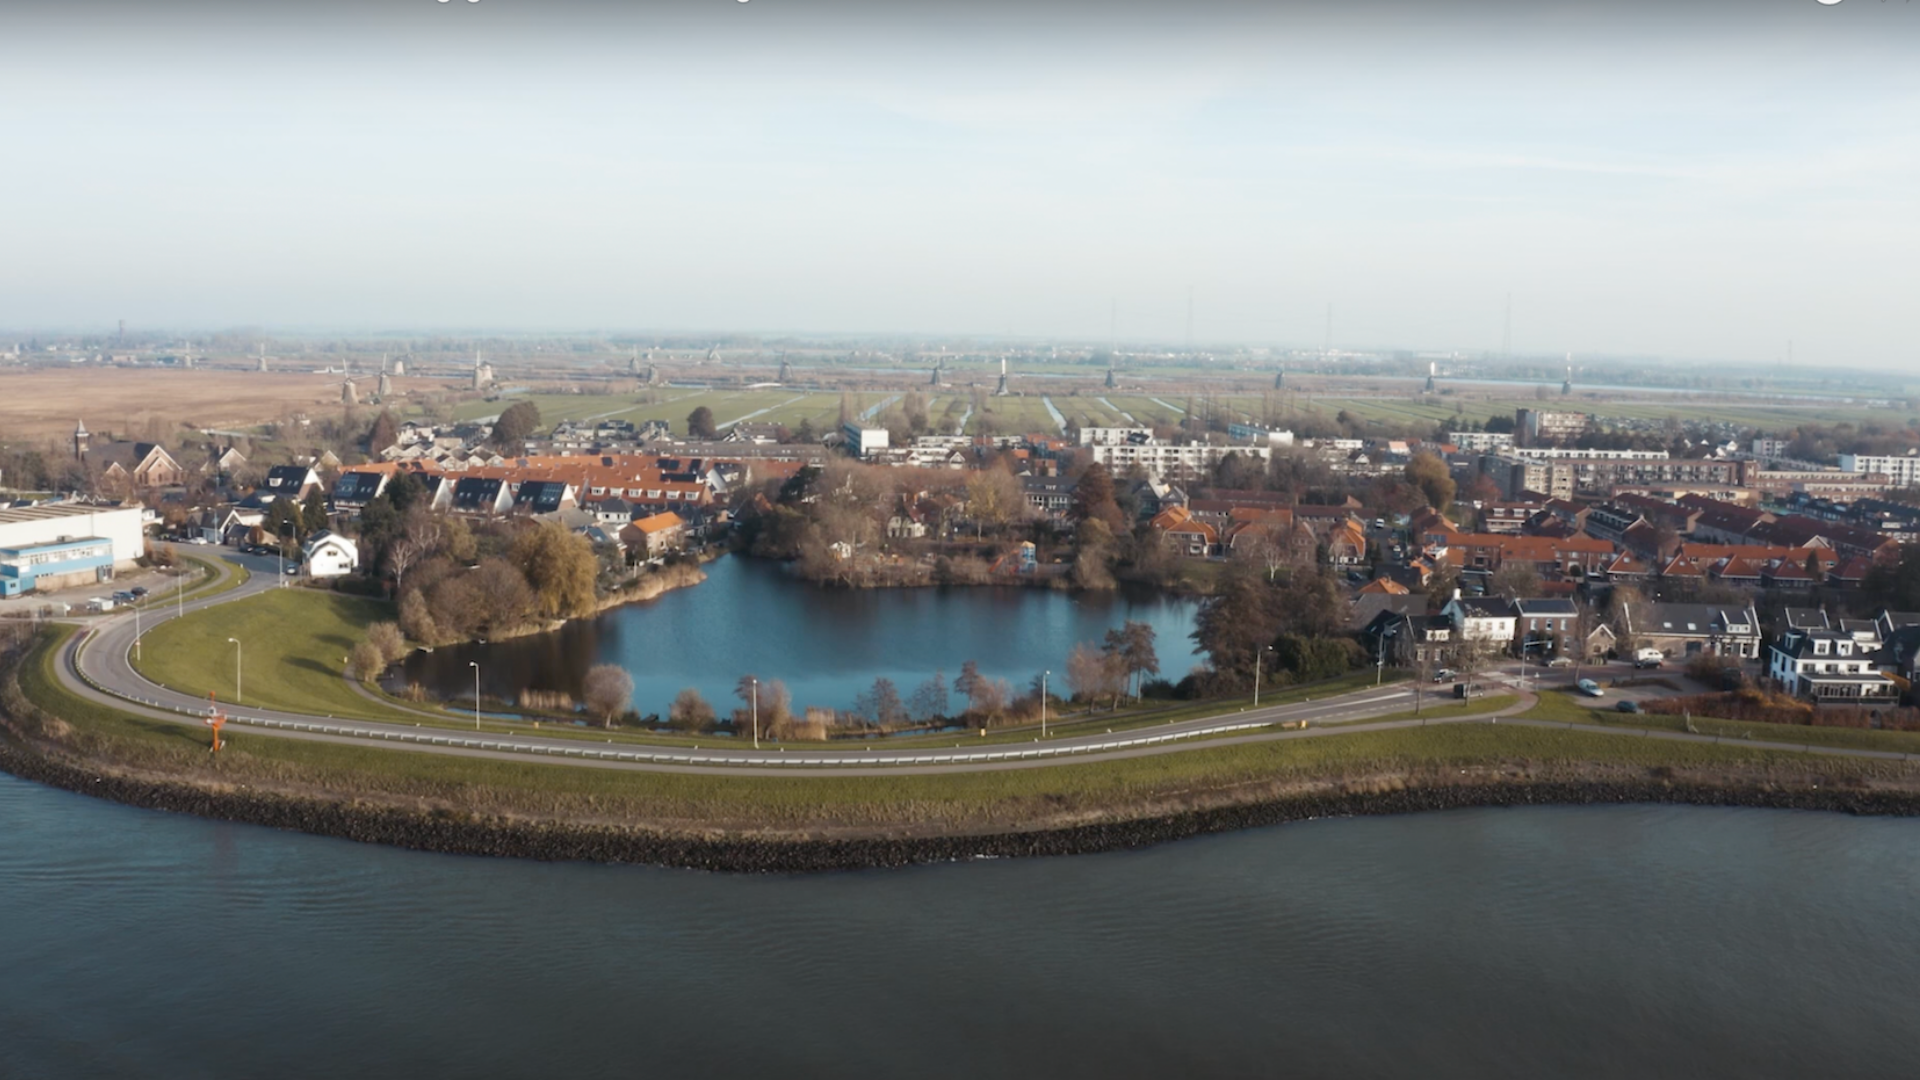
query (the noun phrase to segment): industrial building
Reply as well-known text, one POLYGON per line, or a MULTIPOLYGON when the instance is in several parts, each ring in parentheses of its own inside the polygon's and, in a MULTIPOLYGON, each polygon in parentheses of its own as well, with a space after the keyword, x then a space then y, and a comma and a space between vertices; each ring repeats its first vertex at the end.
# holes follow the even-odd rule
POLYGON ((100 507, 72 504, 44 504, 0 510, 0 596, 14 596, 33 590, 48 591, 110 580, 117 571, 130 569, 145 550, 141 508, 100 507))

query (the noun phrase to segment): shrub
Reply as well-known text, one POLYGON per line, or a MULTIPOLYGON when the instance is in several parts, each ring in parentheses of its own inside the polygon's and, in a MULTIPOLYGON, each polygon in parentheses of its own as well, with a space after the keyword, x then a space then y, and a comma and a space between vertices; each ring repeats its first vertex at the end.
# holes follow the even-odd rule
POLYGON ((398 623, 382 621, 373 624, 368 628, 366 641, 378 650, 386 663, 394 663, 403 659, 410 651, 398 623))
POLYGON ((361 681, 369 681, 377 677, 386 668, 386 659, 378 647, 367 641, 362 641, 354 646, 349 655, 347 669, 350 676, 361 681))
POLYGON ((668 721, 673 728, 685 731, 700 731, 712 729, 716 721, 716 715, 713 708, 696 689, 689 687, 680 691, 669 708, 668 721))

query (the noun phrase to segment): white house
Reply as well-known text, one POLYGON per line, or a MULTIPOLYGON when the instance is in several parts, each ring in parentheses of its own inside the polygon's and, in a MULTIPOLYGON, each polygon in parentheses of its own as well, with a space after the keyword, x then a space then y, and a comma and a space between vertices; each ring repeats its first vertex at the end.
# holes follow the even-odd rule
POLYGON ((1466 642, 1482 641, 1504 646, 1514 641, 1518 614, 1509 602, 1500 597, 1464 597, 1456 589, 1454 595, 1442 610, 1442 614, 1451 620, 1461 641, 1466 642))
POLYGON ((303 560, 304 572, 308 577, 319 578, 341 576, 355 571, 359 563, 357 546, 354 541, 328 531, 322 531, 310 537, 303 549, 303 560))
POLYGON ((1769 646, 1769 675, 1789 693, 1819 702, 1862 703, 1893 702, 1899 697, 1899 685, 1880 671, 1877 655, 1879 640, 1861 641, 1843 630, 1790 628, 1769 646))

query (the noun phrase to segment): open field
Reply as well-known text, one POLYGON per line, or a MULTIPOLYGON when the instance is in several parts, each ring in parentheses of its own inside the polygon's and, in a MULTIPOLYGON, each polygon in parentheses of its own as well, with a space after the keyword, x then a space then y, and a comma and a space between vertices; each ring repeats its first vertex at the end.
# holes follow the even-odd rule
MULTIPOLYGON (((71 370, 0 370, 0 430, 6 441, 31 442, 52 439, 66 443, 77 419, 85 421, 90 431, 131 438, 172 437, 182 427, 238 430, 270 421, 290 412, 320 413, 339 409, 341 377, 308 373, 135 369, 77 366, 71 370)), ((441 389, 442 380, 396 378, 396 396, 414 389, 441 389)), ((363 399, 372 392, 371 379, 359 380, 363 399)))

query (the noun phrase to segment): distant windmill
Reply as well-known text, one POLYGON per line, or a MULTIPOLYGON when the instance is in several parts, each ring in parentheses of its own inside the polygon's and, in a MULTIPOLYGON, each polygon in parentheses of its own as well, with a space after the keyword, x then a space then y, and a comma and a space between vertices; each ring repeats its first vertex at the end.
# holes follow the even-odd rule
POLYGON ((1563 396, 1570 395, 1573 390, 1572 378, 1573 368, 1571 361, 1571 356, 1570 352, 1565 355, 1567 361, 1565 379, 1561 391, 1563 396))
POLYGON ((994 392, 995 396, 1010 396, 1010 377, 1006 358, 1003 356, 1000 360, 1000 372, 997 386, 994 392))

